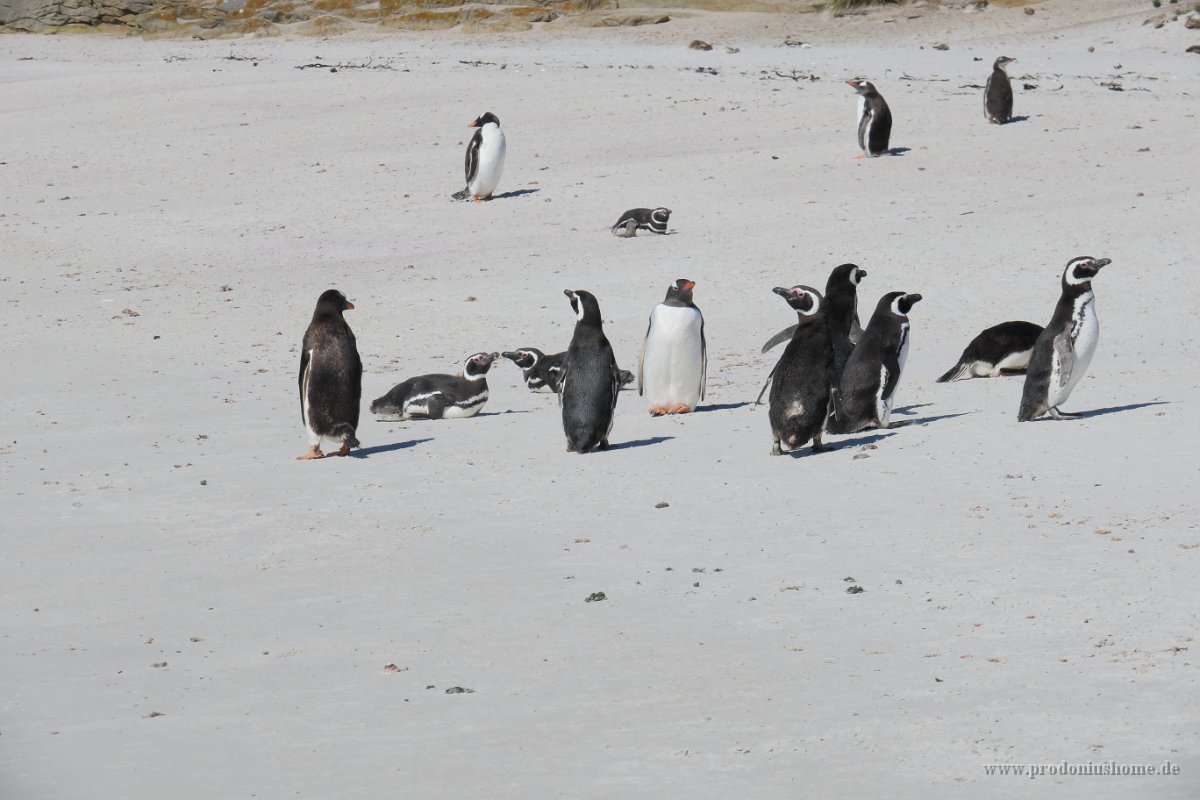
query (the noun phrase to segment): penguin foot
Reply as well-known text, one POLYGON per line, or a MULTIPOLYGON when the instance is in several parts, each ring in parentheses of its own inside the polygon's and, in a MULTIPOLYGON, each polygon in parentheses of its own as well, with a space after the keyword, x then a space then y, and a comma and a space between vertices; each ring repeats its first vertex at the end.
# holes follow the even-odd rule
POLYGON ((654 417, 665 415, 672 412, 665 406, 653 405, 649 407, 649 414, 654 417))
POLYGON ((1065 412, 1061 412, 1057 407, 1049 408, 1048 414, 1049 412, 1050 417, 1056 420, 1076 420, 1081 418, 1081 415, 1077 414, 1070 414, 1065 412))
POLYGON ((864 154, 859 154, 854 156, 854 160, 865 160, 867 156, 864 154))
POLYGON ((296 460, 307 460, 320 459, 325 457, 325 454, 320 449, 319 445, 314 445, 305 454, 298 456, 296 460))
POLYGON ((596 447, 596 449, 601 450, 607 450, 610 446, 607 438, 603 438, 596 447))
POLYGON ((781 449, 780 442, 777 440, 773 442, 772 451, 771 449, 770 455, 775 456, 779 456, 783 454, 781 449))
POLYGON ((691 413, 693 409, 687 405, 679 404, 672 407, 667 413, 670 414, 682 414, 691 413))
POLYGON ((343 443, 337 452, 333 453, 332 455, 340 457, 344 457, 350 455, 351 449, 349 444, 343 443))

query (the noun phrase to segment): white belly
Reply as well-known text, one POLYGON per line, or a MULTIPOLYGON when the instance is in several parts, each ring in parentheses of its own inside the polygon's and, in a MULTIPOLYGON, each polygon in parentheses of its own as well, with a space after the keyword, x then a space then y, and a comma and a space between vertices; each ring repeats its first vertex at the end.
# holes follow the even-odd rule
POLYGON ((667 406, 684 405, 694 410, 701 398, 704 358, 702 342, 702 315, 695 308, 659 305, 652 312, 650 328, 641 363, 642 391, 650 406, 667 406))
POLYGON ((866 102, 865 97, 859 95, 857 105, 856 130, 862 123, 863 118, 866 113, 866 102))
POLYGON ((504 134, 499 125, 490 122, 481 127, 482 138, 478 155, 478 167, 475 178, 469 185, 470 195, 478 197, 489 197, 499 185, 506 158, 506 143, 504 134))
POLYGON ((1096 314, 1094 294, 1088 294, 1077 307, 1073 331, 1075 335, 1074 350, 1074 363, 1069 377, 1065 384, 1060 386, 1058 356, 1054 355, 1048 405, 1053 408, 1066 401, 1075 387, 1086 373, 1097 346, 1099 331, 1098 318, 1096 314))

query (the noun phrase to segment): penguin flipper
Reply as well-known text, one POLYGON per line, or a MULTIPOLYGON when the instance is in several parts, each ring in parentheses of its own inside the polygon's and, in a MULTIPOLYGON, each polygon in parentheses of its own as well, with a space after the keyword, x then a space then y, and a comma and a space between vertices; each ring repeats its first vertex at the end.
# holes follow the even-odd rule
POLYGON ((935 381, 941 383, 956 381, 972 377, 970 373, 970 365, 965 362, 961 361, 935 381))
POLYGON ((645 357, 650 335, 653 325, 653 316, 651 316, 639 355, 639 360, 637 376, 638 388, 639 397, 643 395, 644 385, 644 367, 645 357))
POLYGON ((761 349, 760 354, 765 353, 778 345, 791 339, 794 333, 799 326, 797 324, 788 327, 780 331, 768 339, 761 349))
POLYGON ((761 401, 763 396, 766 392, 771 383, 779 365, 778 361, 769 374, 755 402, 755 405, 761 405, 761 401))
POLYGON ((707 351, 703 317, 701 317, 701 328, 700 332, 702 353, 701 351, 702 361, 702 365, 700 379, 700 400, 705 400, 705 393, 707 370, 707 351))
POLYGON ((307 346, 303 346, 299 370, 298 380, 302 419, 302 423, 307 425, 308 421, 306 417, 306 413, 305 380, 310 361, 310 350, 307 346))
POLYGON ((1069 381, 1074 367, 1075 357, 1074 349, 1069 335, 1065 333, 1054 338, 1054 352, 1059 364, 1058 381, 1060 387, 1066 385, 1069 381))

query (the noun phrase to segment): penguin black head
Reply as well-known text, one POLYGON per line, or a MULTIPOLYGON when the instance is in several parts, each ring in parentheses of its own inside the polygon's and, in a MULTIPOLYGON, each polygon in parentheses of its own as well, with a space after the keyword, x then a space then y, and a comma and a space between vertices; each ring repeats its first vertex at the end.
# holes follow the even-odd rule
POLYGON ((314 318, 319 317, 340 316, 345 310, 352 310, 356 307, 339 291, 334 289, 328 289, 318 299, 315 311, 314 318))
POLYGON ((489 111, 476 118, 469 126, 473 128, 481 127, 490 122, 499 126, 500 122, 497 116, 493 113, 489 111))
POLYGON ((846 81, 847 85, 848 85, 855 89, 857 94, 865 96, 875 94, 877 94, 877 91, 873 84, 865 80, 854 80, 850 81, 846 81))
POLYGON ((492 353, 480 352, 472 355, 466 360, 464 370, 464 377, 471 379, 481 378, 486 375, 495 359, 499 357, 499 353, 492 353))
POLYGON ((820 311, 823 301, 821 294, 811 287, 800 285, 789 288, 776 287, 771 290, 784 298, 792 309, 802 316, 812 316, 820 311))
POLYGON ((675 305, 674 304, 689 306, 693 304, 692 292, 695 286, 694 282, 685 278, 680 278, 673 285, 668 288, 664 303, 675 305))
POLYGON ((924 298, 919 294, 907 294, 903 292, 892 292, 884 295, 880 300, 876 310, 888 309, 893 315, 900 317, 906 317, 913 306, 924 298))
POLYGON ((651 220, 654 222, 665 226, 668 222, 671 212, 669 208, 661 207, 653 210, 651 214, 651 220))
POLYGON ((834 268, 827 285, 827 292, 831 286, 839 283, 843 283, 847 281, 852 285, 857 286, 862 279, 867 276, 866 271, 851 263, 846 263, 834 268))
POLYGON ((597 299, 589 292, 582 290, 564 290, 564 294, 569 298, 572 308, 575 312, 578 321, 583 324, 599 326, 602 322, 597 299))
POLYGON ((534 348, 519 348, 518 350, 512 351, 506 351, 501 354, 503 357, 513 361, 520 369, 527 370, 533 367, 544 355, 541 351, 534 348))
POLYGON ((994 62, 994 68, 999 69, 1003 71, 1009 63, 1017 61, 1017 59, 1015 58, 1005 56, 1001 56, 994 62))
POLYGON ((1076 287, 1088 284, 1103 267, 1111 263, 1111 259, 1086 256, 1073 258, 1067 265, 1062 278, 1064 286, 1076 287))

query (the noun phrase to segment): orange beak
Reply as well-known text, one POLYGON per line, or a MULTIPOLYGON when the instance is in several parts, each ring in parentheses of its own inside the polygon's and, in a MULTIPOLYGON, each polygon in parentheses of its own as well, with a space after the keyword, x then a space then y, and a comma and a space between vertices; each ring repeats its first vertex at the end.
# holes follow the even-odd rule
POLYGON ((355 309, 355 308, 354 304, 348 301, 347 300, 346 306, 346 310, 351 310, 355 309))
POLYGON ((689 282, 685 284, 684 288, 690 290, 694 288, 696 284, 693 282, 689 282))

